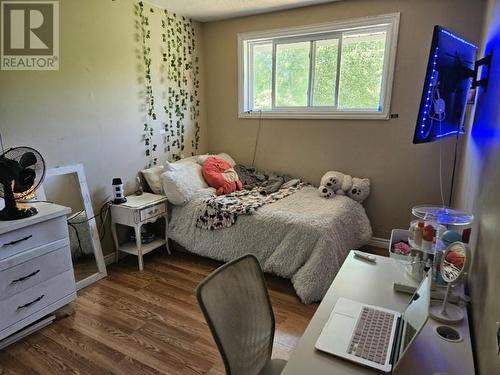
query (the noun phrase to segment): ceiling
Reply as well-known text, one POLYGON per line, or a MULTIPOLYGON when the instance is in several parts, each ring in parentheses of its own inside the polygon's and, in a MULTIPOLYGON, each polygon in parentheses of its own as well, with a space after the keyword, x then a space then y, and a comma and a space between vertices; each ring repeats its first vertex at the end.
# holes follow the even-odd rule
POLYGON ((230 18, 269 12, 286 9, 296 8, 339 0, 145 0, 148 2, 182 15, 187 16, 197 21, 206 22, 230 18))

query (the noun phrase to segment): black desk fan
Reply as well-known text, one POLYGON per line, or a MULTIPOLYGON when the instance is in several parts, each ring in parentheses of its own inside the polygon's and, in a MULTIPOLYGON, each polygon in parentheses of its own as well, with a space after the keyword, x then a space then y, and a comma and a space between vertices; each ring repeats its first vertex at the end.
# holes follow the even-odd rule
POLYGON ((20 147, 10 148, 0 155, 0 197, 3 197, 5 201, 5 208, 0 211, 0 220, 14 220, 26 218, 37 214, 37 209, 34 207, 21 208, 17 206, 16 200, 20 200, 30 197, 41 184, 45 175, 45 163, 43 158, 39 152, 31 147, 20 147))

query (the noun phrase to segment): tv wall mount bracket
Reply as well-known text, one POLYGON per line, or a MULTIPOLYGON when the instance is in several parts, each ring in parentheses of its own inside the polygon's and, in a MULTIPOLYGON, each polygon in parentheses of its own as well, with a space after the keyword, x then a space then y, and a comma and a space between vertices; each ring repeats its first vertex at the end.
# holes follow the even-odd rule
POLYGON ((473 70, 469 70, 469 77, 473 78, 472 88, 482 87, 484 91, 487 91, 490 72, 492 57, 492 52, 490 54, 476 61, 473 70), (485 77, 478 79, 479 72, 481 67, 483 67, 483 73, 485 69, 486 71, 485 77))

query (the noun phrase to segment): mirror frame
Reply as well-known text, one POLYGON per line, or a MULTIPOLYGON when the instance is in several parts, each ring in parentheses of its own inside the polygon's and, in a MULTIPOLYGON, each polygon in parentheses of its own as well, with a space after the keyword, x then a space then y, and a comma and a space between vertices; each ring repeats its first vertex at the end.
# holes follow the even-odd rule
POLYGON ((470 255, 467 247, 462 241, 457 241, 452 243, 447 247, 443 253, 440 265, 440 269, 441 277, 447 284, 456 284, 463 276, 467 271, 468 264, 470 255), (446 257, 451 250, 455 246, 460 246, 463 250, 465 259, 463 267, 457 277, 454 281, 448 281, 444 276, 444 262, 446 261, 446 257))
MULTIPOLYGON (((79 184, 82 197, 83 203, 87 218, 91 218, 88 222, 92 239, 94 254, 98 270, 96 273, 76 282, 76 289, 79 290, 107 276, 107 271, 98 232, 97 224, 95 218, 90 195, 84 170, 83 164, 73 164, 75 165, 70 165, 52 168, 47 170, 45 178, 71 174, 76 174, 79 184)), ((43 183, 36 192, 37 200, 46 200, 46 196, 43 183)))

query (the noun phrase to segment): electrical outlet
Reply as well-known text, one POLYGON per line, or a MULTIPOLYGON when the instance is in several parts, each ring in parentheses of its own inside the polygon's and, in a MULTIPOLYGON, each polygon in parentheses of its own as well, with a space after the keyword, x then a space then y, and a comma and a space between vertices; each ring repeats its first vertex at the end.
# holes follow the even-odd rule
POLYGON ((500 322, 496 322, 497 332, 496 330, 497 347, 497 355, 499 355, 500 357, 500 322))

